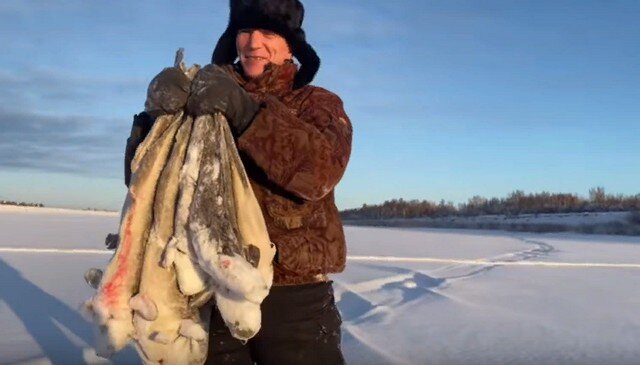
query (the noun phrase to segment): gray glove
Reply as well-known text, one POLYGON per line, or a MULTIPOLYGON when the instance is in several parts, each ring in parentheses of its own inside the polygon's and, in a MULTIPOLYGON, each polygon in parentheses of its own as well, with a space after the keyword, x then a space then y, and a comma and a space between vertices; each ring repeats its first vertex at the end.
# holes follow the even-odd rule
POLYGON ((166 68, 153 78, 148 88, 147 95, 147 99, 145 103, 145 111, 155 118, 163 114, 174 114, 186 105, 189 94, 189 89, 192 81, 178 68, 174 67, 166 68))
POLYGON ((260 104, 256 101, 234 80, 219 66, 210 64, 201 69, 195 77, 191 85, 191 92, 187 104, 187 109, 189 113, 196 116, 209 114, 213 114, 217 111, 223 113, 229 122, 235 136, 242 134, 249 126, 260 108, 260 104))

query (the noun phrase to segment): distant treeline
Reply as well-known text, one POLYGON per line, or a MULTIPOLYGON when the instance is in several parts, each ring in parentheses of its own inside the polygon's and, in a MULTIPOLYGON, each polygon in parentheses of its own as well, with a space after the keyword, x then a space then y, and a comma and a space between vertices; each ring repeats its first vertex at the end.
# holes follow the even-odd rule
POLYGON ((39 207, 43 207, 45 206, 41 203, 33 203, 19 202, 4 200, 0 200, 0 205, 7 205, 20 206, 39 207))
POLYGON ((96 208, 88 207, 81 210, 85 211, 102 212, 114 212, 114 210, 100 208, 96 208))
POLYGON ((505 198, 487 198, 479 196, 475 196, 466 203, 461 203, 456 206, 451 202, 446 202, 442 200, 438 203, 429 201, 394 199, 378 205, 369 205, 365 204, 360 208, 344 210, 340 212, 343 219, 374 219, 436 217, 447 216, 510 215, 546 213, 591 212, 624 211, 631 211, 640 210, 640 194, 630 196, 606 194, 604 187, 597 187, 589 190, 589 198, 584 198, 574 194, 541 192, 526 194, 522 190, 517 190, 511 193, 505 198))

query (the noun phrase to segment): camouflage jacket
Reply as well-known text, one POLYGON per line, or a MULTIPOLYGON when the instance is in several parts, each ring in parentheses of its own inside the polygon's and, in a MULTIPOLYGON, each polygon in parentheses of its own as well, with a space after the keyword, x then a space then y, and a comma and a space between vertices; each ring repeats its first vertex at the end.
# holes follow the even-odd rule
MULTIPOLYGON (((289 63, 279 66, 270 66, 259 78, 247 81, 240 75, 238 66, 230 65, 223 67, 243 88, 263 105, 248 128, 237 140, 237 145, 255 194, 264 216, 271 241, 277 245, 277 254, 274 263, 274 285, 292 285, 326 280, 326 274, 340 272, 344 269, 346 260, 346 244, 341 220, 334 199, 334 188, 344 174, 351 151, 352 127, 339 97, 323 88, 308 85, 292 91, 293 80, 298 68, 293 64, 289 63)), ((131 143, 138 143, 141 138, 135 120, 132 135, 128 140, 127 153, 132 158, 135 148, 131 143)), ((144 118, 137 118, 139 129, 150 128, 144 118)), ((130 159, 125 164, 125 180, 129 180, 126 172, 130 159)))

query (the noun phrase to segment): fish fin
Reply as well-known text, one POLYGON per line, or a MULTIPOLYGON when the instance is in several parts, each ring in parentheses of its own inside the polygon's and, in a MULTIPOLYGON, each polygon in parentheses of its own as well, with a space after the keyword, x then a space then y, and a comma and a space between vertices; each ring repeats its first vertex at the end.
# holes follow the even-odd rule
POLYGON ((138 314, 143 318, 148 321, 154 321, 158 316, 158 311, 157 306, 146 294, 140 293, 135 296, 131 298, 129 302, 129 306, 138 314))
POLYGON ((94 289, 98 289, 99 286, 103 276, 103 271, 99 269, 95 268, 90 268, 85 272, 84 276, 85 282, 86 280, 87 284, 94 289))
POLYGON ((169 268, 174 263, 176 254, 177 239, 174 237, 172 237, 165 249, 162 256, 161 266, 165 268, 169 268))
POLYGON ((202 341, 208 338, 208 335, 206 331, 203 326, 196 322, 191 319, 186 319, 181 321, 179 332, 182 336, 198 341, 202 341))

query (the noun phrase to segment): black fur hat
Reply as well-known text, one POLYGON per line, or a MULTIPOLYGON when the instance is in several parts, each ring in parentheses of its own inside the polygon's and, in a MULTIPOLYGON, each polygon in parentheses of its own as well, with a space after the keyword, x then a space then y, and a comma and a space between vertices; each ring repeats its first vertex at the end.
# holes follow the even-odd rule
POLYGON ((320 66, 320 60, 315 51, 306 41, 305 31, 301 28, 304 16, 304 8, 300 0, 230 0, 230 17, 228 27, 219 39, 212 56, 212 63, 220 65, 233 63, 237 57, 236 36, 239 30, 247 28, 258 28, 273 31, 286 39, 293 55, 301 65, 294 81, 294 88, 302 87, 312 81, 320 66))

